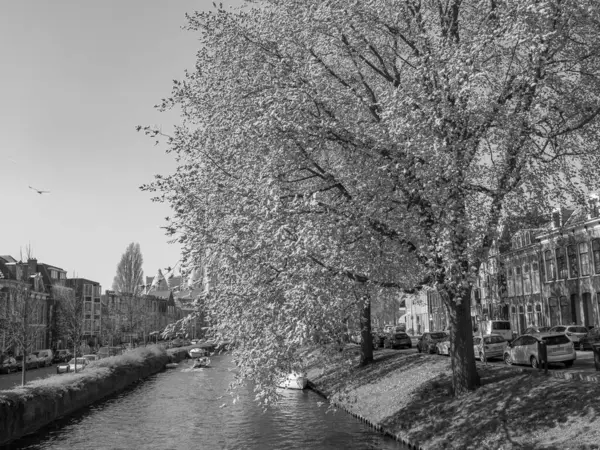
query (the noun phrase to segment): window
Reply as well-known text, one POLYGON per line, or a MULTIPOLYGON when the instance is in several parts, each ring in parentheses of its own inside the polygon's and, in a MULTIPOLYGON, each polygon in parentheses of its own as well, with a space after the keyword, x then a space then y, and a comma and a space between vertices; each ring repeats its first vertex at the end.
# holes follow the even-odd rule
POLYGON ((556 257, 558 276, 559 279, 566 279, 568 276, 567 263, 565 253, 565 248, 556 248, 556 257))
POLYGON ((529 304, 528 304, 526 308, 527 312, 527 322, 530 326, 534 324, 534 318, 533 309, 533 305, 529 304))
MULTIPOLYGON (((556 277, 556 273, 553 256, 553 252, 551 250, 547 250, 545 253, 545 263, 546 281, 548 282, 554 280, 556 277)), ((599 252, 599 263, 600 261, 600 250, 599 252)))
POLYGON ((540 292, 540 282, 539 265, 537 261, 536 261, 531 264, 531 271, 532 289, 532 293, 536 293, 540 292))
POLYGON ((531 243, 531 236, 530 232, 526 232, 525 235, 525 245, 530 245, 531 243))
POLYGON ((600 273, 600 240, 596 240, 598 239, 592 241, 592 250, 593 254, 594 270, 597 275, 598 274, 600 273))
POLYGON ((60 279, 65 280, 66 280, 66 273, 62 272, 59 275, 60 279))
POLYGON ((518 307, 519 311, 519 314, 524 314, 524 309, 523 305, 519 305, 518 307))
POLYGON ((521 248, 522 246, 522 240, 521 235, 518 235, 516 240, 517 244, 517 248, 521 248))
POLYGON ((513 269, 508 267, 507 272, 507 278, 508 284, 507 289, 508 287, 508 296, 511 297, 515 295, 514 292, 514 284, 513 269))
POLYGON ((590 275, 589 253, 588 252, 588 242, 584 242, 579 244, 579 250, 581 270, 581 276, 586 276, 590 275))
POLYGON ((577 249, 575 245, 571 245, 567 247, 567 251, 570 271, 569 274, 570 278, 575 278, 579 277, 579 264, 578 260, 577 249))
POLYGON ((521 270, 522 270, 520 266, 516 267, 515 268, 515 295, 519 296, 523 294, 522 274, 521 270))
POLYGON ((531 281, 530 266, 527 262, 526 264, 524 264, 522 269, 523 271, 523 290, 524 294, 531 294, 531 281))
POLYGON ((58 279, 58 271, 51 269, 50 271, 50 275, 52 279, 58 279))

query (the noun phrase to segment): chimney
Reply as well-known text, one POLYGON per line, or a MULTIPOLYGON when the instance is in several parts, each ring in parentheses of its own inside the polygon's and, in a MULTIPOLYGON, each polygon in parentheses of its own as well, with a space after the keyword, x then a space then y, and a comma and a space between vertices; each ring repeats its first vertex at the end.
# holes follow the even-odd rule
POLYGON ((561 227, 562 225, 562 214, 560 210, 561 209, 556 209, 552 211, 552 227, 553 229, 557 229, 561 227))
POLYGON ((37 259, 33 258, 29 258, 28 261, 28 276, 31 276, 37 273, 37 259))
POLYGON ((594 193, 589 195, 588 202, 588 219, 590 219, 597 218, 599 214, 599 198, 598 194, 594 193))

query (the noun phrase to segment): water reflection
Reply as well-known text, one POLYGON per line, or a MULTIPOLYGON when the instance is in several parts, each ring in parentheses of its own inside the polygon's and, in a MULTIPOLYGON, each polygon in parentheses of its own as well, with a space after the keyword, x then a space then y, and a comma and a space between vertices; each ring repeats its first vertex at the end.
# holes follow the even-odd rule
POLYGON ((34 436, 22 439, 6 448, 15 449, 262 449, 402 449, 400 444, 376 432, 342 411, 326 413, 326 407, 317 405, 322 399, 311 391, 283 390, 283 400, 277 407, 264 412, 253 400, 251 387, 239 391, 239 399, 234 405, 225 389, 233 379, 230 357, 220 356, 212 359, 213 367, 204 369, 191 369, 191 362, 183 362, 176 368, 161 373, 117 396, 89 408, 73 417, 56 423, 34 436))

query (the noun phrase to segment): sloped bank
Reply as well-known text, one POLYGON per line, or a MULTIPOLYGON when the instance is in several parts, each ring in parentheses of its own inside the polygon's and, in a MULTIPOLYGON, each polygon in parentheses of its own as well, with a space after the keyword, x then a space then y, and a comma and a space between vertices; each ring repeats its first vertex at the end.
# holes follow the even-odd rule
POLYGON ((104 398, 119 392, 139 381, 164 369, 167 363, 180 361, 186 358, 186 348, 165 350, 159 347, 153 346, 137 349, 122 355, 97 361, 79 373, 59 375, 33 381, 24 386, 0 392, 0 446, 20 437, 33 433, 61 417, 67 416, 104 398))
POLYGON ((377 352, 374 364, 364 367, 357 367, 357 359, 351 348, 336 358, 331 355, 310 355, 308 376, 316 390, 326 397, 330 403, 361 419, 378 430, 406 444, 408 448, 436 449, 485 449, 489 450, 566 448, 588 450, 600 448, 600 383, 587 381, 571 381, 544 375, 538 372, 520 373, 509 367, 499 366, 477 367, 483 384, 479 389, 459 397, 451 396, 451 377, 449 358, 435 355, 388 351, 377 352))

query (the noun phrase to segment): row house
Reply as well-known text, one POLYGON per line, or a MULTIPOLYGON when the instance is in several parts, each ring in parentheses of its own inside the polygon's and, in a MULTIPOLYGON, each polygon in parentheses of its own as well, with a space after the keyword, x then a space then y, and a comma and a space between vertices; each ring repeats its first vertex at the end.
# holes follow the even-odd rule
POLYGON ((472 314, 475 322, 481 319, 500 319, 509 320, 515 332, 520 333, 530 326, 550 327, 561 324, 575 324, 589 326, 600 326, 600 218, 597 198, 591 197, 589 207, 562 208, 553 212, 550 218, 535 228, 521 229, 506 237, 497 255, 492 256, 480 272, 480 280, 474 291, 473 303, 475 308, 472 314), (491 280, 492 286, 486 286, 484 280, 491 280))
POLYGON ((38 269, 36 259, 29 259, 26 264, 9 256, 0 256, 0 353, 11 353, 17 355, 23 353, 25 341, 27 342, 26 348, 27 352, 48 348, 50 343, 47 332, 50 314, 50 294, 38 269))
MULTIPOLYGON (((549 327, 561 324, 573 324, 599 327, 600 323, 600 205, 597 197, 592 196, 587 207, 558 208, 550 215, 529 221, 527 226, 505 226, 490 253, 489 259, 481 265, 478 278, 472 290, 471 311, 473 327, 483 320, 509 320, 515 333, 521 333, 530 326, 549 327)), ((427 311, 429 319, 429 329, 443 330, 448 324, 445 310, 436 290, 425 291, 427 311)))
POLYGON ((76 301, 83 303, 83 340, 96 346, 100 343, 101 339, 102 321, 101 294, 101 286, 98 282, 83 278, 70 278, 66 280, 66 286, 74 290, 76 301))

